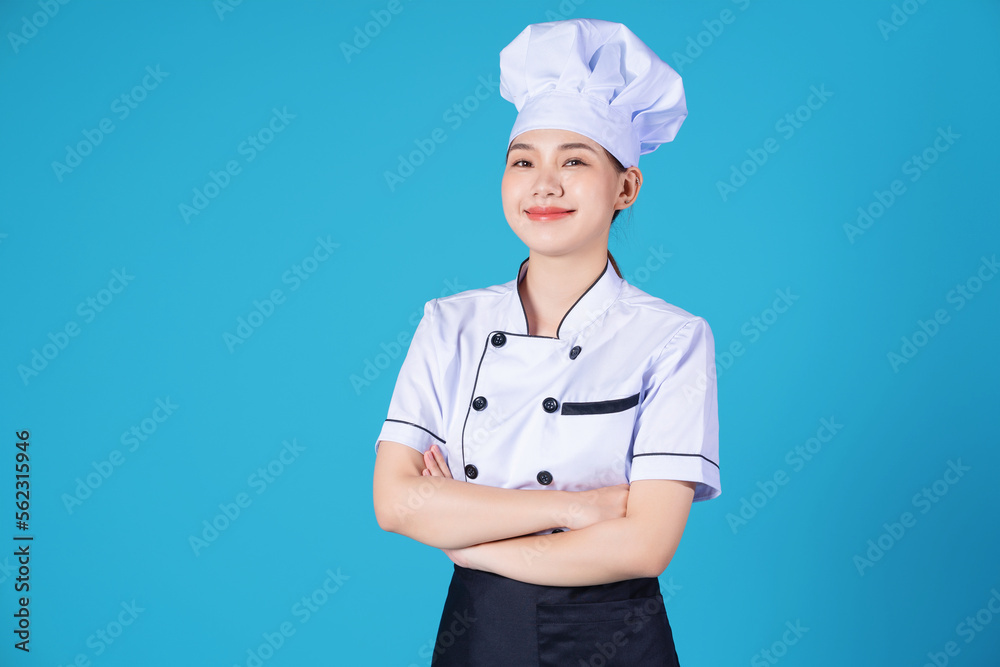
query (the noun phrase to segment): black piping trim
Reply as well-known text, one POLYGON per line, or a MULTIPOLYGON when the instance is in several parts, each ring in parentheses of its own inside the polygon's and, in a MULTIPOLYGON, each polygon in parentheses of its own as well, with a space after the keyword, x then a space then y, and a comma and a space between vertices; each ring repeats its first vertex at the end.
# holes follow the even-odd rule
POLYGON ((566 318, 573 309, 593 287, 597 284, 607 271, 609 261, 605 261, 605 265, 600 275, 592 283, 570 308, 564 316, 557 327, 556 338, 558 338, 561 327, 566 318))
MULTIPOLYGON (((521 262, 515 280, 514 289, 518 296, 525 322, 525 331, 528 332, 530 331, 528 320, 525 307, 520 295, 519 286, 521 271, 523 269, 524 265, 530 258, 530 256, 521 262)), ((552 337, 544 337, 548 339, 552 337)), ((529 336, 531 334, 525 334, 529 336)))
MULTIPOLYGON (((476 387, 482 363, 485 357, 486 352, 490 345, 490 339, 495 332, 490 332, 486 339, 481 357, 477 368, 466 416, 463 425, 461 436, 462 466, 463 471, 465 470, 466 462, 464 448, 464 434, 467 424, 469 415, 472 409, 472 403, 476 395, 476 387)), ((465 479, 468 479, 467 474, 465 479)))
MULTIPOLYGON (((583 298, 603 277, 607 271, 610 261, 606 259, 604 269, 600 274, 566 312, 557 327, 556 337, 542 336, 527 334, 530 337, 534 337, 554 339, 559 339, 559 332, 562 326, 569 314, 573 309, 583 298)), ((520 274, 524 265, 530 258, 524 259, 519 267, 514 287, 520 303, 525 320, 525 332, 530 330, 525 307, 518 288, 520 274)))
POLYGON ((648 453, 634 454, 633 458, 640 456, 657 455, 689 456, 697 456, 707 461, 713 465, 717 468, 719 468, 719 464, 704 456, 699 454, 689 453, 678 453, 656 452, 648 453))
POLYGON ((566 402, 562 403, 561 415, 587 415, 615 413, 627 410, 636 406, 639 402, 640 393, 637 393, 627 398, 587 402, 566 402))
POLYGON ((390 419, 388 418, 384 421, 388 421, 407 424, 413 426, 426 432, 439 441, 443 444, 446 444, 446 441, 435 434, 429 430, 417 424, 412 423, 404 420, 394 419, 390 419))

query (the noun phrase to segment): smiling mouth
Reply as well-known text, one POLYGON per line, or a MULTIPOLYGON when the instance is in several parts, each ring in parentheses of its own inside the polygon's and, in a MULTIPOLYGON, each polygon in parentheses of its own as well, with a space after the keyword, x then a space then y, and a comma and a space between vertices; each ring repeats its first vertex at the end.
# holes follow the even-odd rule
POLYGON ((539 220, 541 221, 558 219, 567 216, 575 211, 571 210, 551 207, 533 207, 525 211, 526 216, 533 220, 539 220))

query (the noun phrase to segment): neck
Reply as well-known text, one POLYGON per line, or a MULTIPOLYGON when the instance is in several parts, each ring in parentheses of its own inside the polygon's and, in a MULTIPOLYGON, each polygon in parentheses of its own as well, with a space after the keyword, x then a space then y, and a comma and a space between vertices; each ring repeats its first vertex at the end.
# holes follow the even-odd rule
POLYGON ((585 256, 577 255, 549 256, 530 252, 526 273, 518 288, 528 318, 529 334, 556 337, 557 328, 568 311, 604 271, 608 261, 607 248, 602 248, 585 256))

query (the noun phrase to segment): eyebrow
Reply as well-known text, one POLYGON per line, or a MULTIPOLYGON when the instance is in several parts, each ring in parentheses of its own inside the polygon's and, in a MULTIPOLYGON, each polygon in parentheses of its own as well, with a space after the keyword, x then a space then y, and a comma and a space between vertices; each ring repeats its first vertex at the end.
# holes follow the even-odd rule
MULTIPOLYGON (((591 151, 592 153, 596 153, 596 151, 588 145, 583 143, 565 143, 558 146, 558 150, 574 150, 581 149, 591 151)), ((534 150, 533 145, 522 143, 517 143, 510 146, 508 153, 514 150, 534 150)))

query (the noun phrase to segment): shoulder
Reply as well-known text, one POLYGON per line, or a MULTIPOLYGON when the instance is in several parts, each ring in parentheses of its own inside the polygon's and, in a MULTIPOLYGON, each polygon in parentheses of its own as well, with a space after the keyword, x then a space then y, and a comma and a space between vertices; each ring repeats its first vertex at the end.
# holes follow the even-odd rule
POLYGON ((616 304, 621 314, 629 321, 656 330, 667 341, 683 331, 692 332, 703 330, 710 335, 711 331, 707 321, 703 318, 651 294, 627 282, 623 282, 620 296, 616 304))
POLYGON ((424 306, 424 315, 441 325, 453 325, 460 321, 471 319, 500 306, 504 299, 510 296, 514 289, 514 280, 506 283, 461 291, 453 294, 432 299, 426 302, 424 306))
POLYGON ((456 310, 472 307, 482 302, 490 302, 508 296, 513 289, 514 281, 485 287, 470 289, 431 300, 436 302, 440 308, 456 310))

